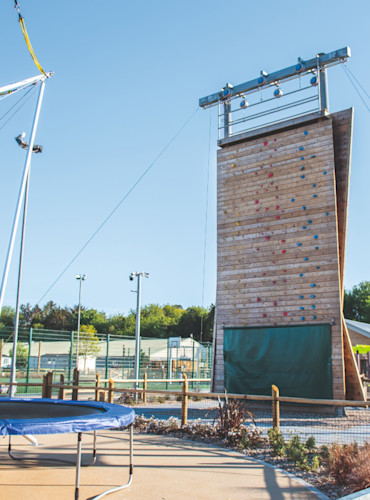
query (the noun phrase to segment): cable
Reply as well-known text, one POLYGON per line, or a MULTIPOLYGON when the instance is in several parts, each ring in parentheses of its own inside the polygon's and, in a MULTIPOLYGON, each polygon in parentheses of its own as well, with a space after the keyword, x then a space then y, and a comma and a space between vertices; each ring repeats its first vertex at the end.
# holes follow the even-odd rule
POLYGON ((356 86, 349 73, 347 68, 344 65, 342 66, 347 76, 354 88, 356 92, 362 101, 368 111, 369 112, 370 112, 370 108, 367 104, 363 97, 356 86))
POLYGON ((203 264, 203 271, 202 294, 202 305, 201 324, 200 341, 202 341, 203 333, 203 319, 204 297, 205 279, 206 257, 207 242, 208 224, 208 209, 209 189, 210 167, 210 159, 211 145, 212 115, 210 109, 209 120, 209 134, 208 157, 208 167, 207 178, 206 201, 205 225, 204 236, 204 241, 203 264))
POLYGON ((103 227, 113 215, 136 187, 166 151, 182 131, 195 115, 199 109, 198 106, 196 109, 184 123, 152 162, 138 179, 131 187, 108 215, 88 239, 80 249, 68 263, 66 266, 42 296, 36 303, 39 304, 59 280, 70 267, 73 263, 80 255, 100 231, 103 227))
MULTIPOLYGON (((0 121, 4 119, 7 114, 11 111, 31 92, 35 90, 35 87, 31 87, 12 107, 1 117, 0 116, 0 121)), ((32 96, 31 94, 28 99, 26 99, 12 115, 5 122, 0 128, 1 131, 6 125, 20 110, 28 101, 32 96)))
POLYGON ((352 77, 357 83, 362 90, 364 92, 368 99, 370 99, 370 97, 366 90, 365 89, 361 84, 359 81, 350 69, 345 63, 344 65, 346 69, 350 74, 352 77))

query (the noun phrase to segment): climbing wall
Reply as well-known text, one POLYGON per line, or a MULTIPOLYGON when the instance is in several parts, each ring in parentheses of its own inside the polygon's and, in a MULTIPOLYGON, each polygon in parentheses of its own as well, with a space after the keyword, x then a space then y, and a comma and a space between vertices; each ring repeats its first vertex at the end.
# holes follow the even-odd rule
POLYGON ((224 328, 239 328, 331 324, 332 381, 334 399, 342 399, 346 396, 344 348, 341 309, 348 188, 351 110, 340 116, 319 117, 301 125, 286 124, 266 133, 260 130, 253 137, 226 146, 218 151, 218 248, 216 338, 214 390, 222 390, 224 385, 224 359, 223 338, 224 328), (340 204, 340 214, 337 205, 338 199, 340 204), (349 144, 344 148, 345 138, 349 144))

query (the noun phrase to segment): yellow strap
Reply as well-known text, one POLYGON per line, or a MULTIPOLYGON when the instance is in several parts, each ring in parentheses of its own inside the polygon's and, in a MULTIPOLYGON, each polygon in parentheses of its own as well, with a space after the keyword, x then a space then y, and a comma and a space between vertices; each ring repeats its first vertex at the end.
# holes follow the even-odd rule
POLYGON ((19 14, 19 22, 21 26, 22 32, 24 36, 26 43, 32 58, 39 71, 46 76, 45 72, 38 61, 31 44, 25 25, 23 18, 19 14))

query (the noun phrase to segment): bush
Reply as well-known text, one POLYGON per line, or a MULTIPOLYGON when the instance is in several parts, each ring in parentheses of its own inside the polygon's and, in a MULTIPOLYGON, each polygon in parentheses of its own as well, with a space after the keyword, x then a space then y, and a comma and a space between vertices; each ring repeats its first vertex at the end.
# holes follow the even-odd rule
POLYGON ((268 435, 269 443, 272 449, 273 454, 276 456, 284 456, 285 452, 285 448, 286 446, 285 441, 280 431, 275 427, 268 430, 268 435))
POLYGON ((361 448, 358 447, 357 443, 342 446, 338 444, 333 445, 330 449, 329 466, 329 471, 331 476, 338 485, 348 486, 347 490, 351 493, 370 487, 370 445, 368 444, 361 448))
POLYGON ((219 397, 218 399, 219 407, 218 405, 217 431, 219 436, 225 438, 237 434, 247 419, 250 418, 255 425, 254 415, 246 409, 242 401, 233 399, 229 400, 226 390, 225 392, 225 400, 223 405, 219 397))

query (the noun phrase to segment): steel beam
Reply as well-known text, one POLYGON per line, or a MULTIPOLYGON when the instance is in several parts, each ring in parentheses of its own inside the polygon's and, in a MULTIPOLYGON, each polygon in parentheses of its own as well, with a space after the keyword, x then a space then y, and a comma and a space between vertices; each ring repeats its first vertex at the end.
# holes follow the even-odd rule
MULTIPOLYGON (((313 58, 306 61, 300 60, 294 65, 267 75, 265 72, 261 72, 262 76, 244 83, 235 86, 230 88, 226 99, 250 92, 267 85, 272 84, 296 77, 313 70, 340 63, 348 59, 351 55, 351 51, 348 46, 326 54, 321 54, 313 58), (300 65, 303 65, 298 69, 296 67, 300 65), (261 79, 263 80, 261 84, 261 79)), ((225 99, 221 91, 199 99, 199 107, 207 107, 225 99)))

